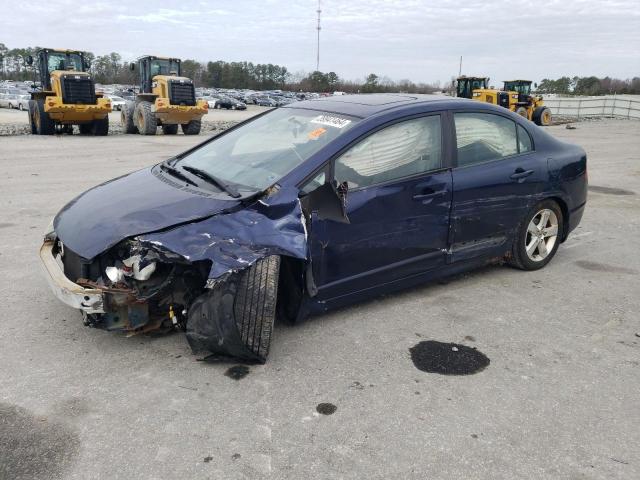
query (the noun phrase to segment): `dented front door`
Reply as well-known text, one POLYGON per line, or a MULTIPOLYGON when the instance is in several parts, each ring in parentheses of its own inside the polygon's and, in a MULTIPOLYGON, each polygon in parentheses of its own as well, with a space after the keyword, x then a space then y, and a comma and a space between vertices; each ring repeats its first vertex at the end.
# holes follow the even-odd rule
POLYGON ((447 245, 452 191, 451 170, 445 170, 413 178, 348 192, 346 198, 346 211, 349 223, 320 218, 317 214, 311 214, 310 237, 310 247, 313 275, 319 298, 330 299, 418 274, 444 264, 447 245))

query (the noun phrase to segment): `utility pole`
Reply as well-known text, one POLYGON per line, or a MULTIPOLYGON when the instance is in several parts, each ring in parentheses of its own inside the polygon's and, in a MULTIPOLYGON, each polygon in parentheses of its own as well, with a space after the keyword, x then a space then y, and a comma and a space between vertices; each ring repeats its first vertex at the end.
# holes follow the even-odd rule
POLYGON ((320 44, 321 18, 321 0, 318 0, 317 19, 317 52, 316 71, 319 71, 320 48, 320 44))

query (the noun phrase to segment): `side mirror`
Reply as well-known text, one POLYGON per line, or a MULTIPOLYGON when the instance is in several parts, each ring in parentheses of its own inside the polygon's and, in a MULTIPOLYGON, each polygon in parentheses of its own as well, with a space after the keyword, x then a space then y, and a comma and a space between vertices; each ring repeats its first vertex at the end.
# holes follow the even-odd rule
POLYGON ((25 63, 30 66, 34 65, 33 64, 33 57, 31 55, 27 55, 25 59, 25 63))
POLYGON ((83 63, 85 68, 88 69, 91 67, 91 61, 87 59, 83 59, 83 63))
POLYGON ((130 71, 134 71, 135 69, 135 63, 131 62, 129 65, 129 67, 130 71))

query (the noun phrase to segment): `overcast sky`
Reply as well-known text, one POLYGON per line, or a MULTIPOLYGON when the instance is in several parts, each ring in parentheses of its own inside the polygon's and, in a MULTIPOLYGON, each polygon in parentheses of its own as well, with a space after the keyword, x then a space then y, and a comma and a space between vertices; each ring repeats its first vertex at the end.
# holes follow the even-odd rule
MULTIPOLYGON (((416 81, 446 81, 458 72, 459 56, 463 56, 463 73, 486 75, 497 81, 510 78, 527 78, 538 81, 544 77, 606 75, 622 78, 640 76, 640 0, 539 0, 535 1, 417 0, 393 1, 371 0, 323 0, 320 57, 320 71, 334 71, 343 78, 358 79, 372 72, 397 80, 406 78, 416 81)), ((317 1, 310 0, 130 1, 80 2, 76 0, 50 0, 39 2, 0 0, 0 41, 10 48, 33 45, 88 50, 100 55, 115 51, 130 59, 148 53, 200 60, 249 61, 285 65, 293 72, 315 70, 317 1)))

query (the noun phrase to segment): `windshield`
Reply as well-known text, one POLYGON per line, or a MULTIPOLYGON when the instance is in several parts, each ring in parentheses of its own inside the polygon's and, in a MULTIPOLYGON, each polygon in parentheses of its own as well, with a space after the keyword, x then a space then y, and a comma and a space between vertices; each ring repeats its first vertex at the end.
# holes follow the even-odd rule
POLYGON ((323 147, 351 128, 358 120, 344 115, 290 108, 284 108, 272 111, 234 130, 224 134, 179 160, 175 167, 195 167, 240 189, 244 188, 253 191, 263 190, 275 183, 285 175, 304 162, 323 147))
POLYGON ((77 53, 72 53, 68 54, 60 52, 49 52, 48 57, 48 64, 47 66, 49 74, 55 70, 64 70, 83 71, 82 57, 77 53))
POLYGON ((151 76, 161 75, 180 74, 180 69, 179 62, 175 60, 161 59, 155 59, 150 61, 150 68, 151 76))
POLYGON ((515 91, 523 95, 529 95, 530 93, 531 84, 529 83, 514 83, 506 82, 505 84, 505 88, 503 88, 507 91, 515 91))

